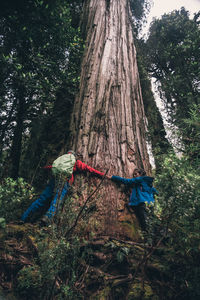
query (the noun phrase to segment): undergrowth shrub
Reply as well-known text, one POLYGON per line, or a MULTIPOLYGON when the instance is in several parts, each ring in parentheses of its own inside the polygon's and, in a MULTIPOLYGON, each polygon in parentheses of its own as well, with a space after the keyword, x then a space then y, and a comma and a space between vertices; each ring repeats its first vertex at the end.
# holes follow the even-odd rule
POLYGON ((86 250, 82 251, 83 238, 80 239, 73 231, 66 235, 68 231, 73 225, 77 216, 78 212, 75 208, 73 202, 72 191, 71 189, 59 207, 56 218, 54 218, 49 222, 47 226, 41 228, 39 235, 34 242, 37 246, 37 255, 34 260, 34 265, 32 266, 25 267, 18 272, 16 288, 16 295, 22 299, 36 300, 36 294, 38 300, 51 299, 56 299, 60 300, 65 299, 83 299, 81 293, 78 289, 79 281, 85 270, 85 266, 81 263, 87 255, 86 250))
POLYGON ((38 244, 38 258, 35 262, 34 266, 25 267, 19 271, 18 276, 16 290, 18 296, 32 300, 36 299, 36 294, 38 300, 49 299, 66 299, 82 299, 80 294, 76 289, 76 284, 81 274, 83 268, 80 263, 81 254, 80 249, 80 241, 76 236, 69 242, 64 238, 58 239, 54 237, 50 237, 44 232, 38 244))
POLYGON ((155 210, 159 217, 161 224, 168 232, 166 245, 169 250, 166 256, 166 263, 170 270, 171 278, 173 278, 173 283, 180 291, 179 299, 199 299, 200 295, 198 284, 200 277, 199 261, 200 257, 199 247, 200 233, 200 221, 199 217, 200 213, 200 168, 194 168, 186 157, 178 158, 174 155, 169 155, 165 160, 162 170, 162 173, 158 174, 155 182, 157 187, 159 190, 159 195, 155 210))
POLYGON ((31 202, 34 195, 34 189, 22 178, 18 178, 17 180, 13 180, 13 179, 8 177, 3 180, 0 185, 0 216, 6 219, 6 223, 7 222, 13 221, 19 219, 23 212, 25 207, 27 207, 30 202, 31 202))

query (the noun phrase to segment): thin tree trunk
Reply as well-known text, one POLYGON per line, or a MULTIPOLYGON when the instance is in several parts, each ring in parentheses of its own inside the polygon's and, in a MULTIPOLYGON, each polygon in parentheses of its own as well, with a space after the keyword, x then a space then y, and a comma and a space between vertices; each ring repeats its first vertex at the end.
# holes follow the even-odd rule
MULTIPOLYGON (((68 146, 76 151, 84 162, 97 169, 103 171, 109 168, 109 174, 113 174, 131 178, 134 167, 143 167, 149 174, 151 171, 145 137, 146 130, 144 109, 139 80, 136 58, 136 52, 132 33, 130 9, 128 0, 89 0, 84 2, 83 25, 86 36, 86 47, 82 63, 80 86, 79 94, 76 99, 70 127, 71 131, 70 141, 68 146)), ((107 180, 100 192, 97 202, 97 211, 93 216, 93 224, 96 223, 96 232, 115 235, 126 235, 125 223, 132 222, 134 216, 129 216, 124 206, 124 201, 125 196, 115 184, 107 180)), ((91 183, 87 191, 85 189, 84 193, 88 194, 91 187, 91 183)), ((77 177, 77 186, 82 189, 79 182, 77 177)))
POLYGON ((0 142, 0 157, 1 157, 4 146, 4 140, 6 133, 7 129, 8 131, 8 126, 9 126, 13 117, 13 113, 16 105, 16 100, 14 100, 12 104, 12 106, 7 116, 7 121, 6 119, 5 125, 4 123, 1 129, 0 142))
POLYGON ((156 174, 162 171, 162 165, 166 155, 169 151, 173 152, 173 148, 172 146, 166 137, 166 133, 163 122, 161 114, 156 104, 153 93, 152 92, 151 84, 150 80, 144 77, 141 81, 142 92, 144 104, 145 112, 147 117, 148 123, 148 131, 150 135, 150 138, 152 147, 152 151, 155 162, 156 170, 156 174))
POLYGON ((22 141, 22 137, 24 126, 24 120, 25 106, 25 102, 23 92, 21 93, 19 93, 19 95, 17 107, 16 126, 14 131, 14 135, 13 140, 11 152, 11 163, 12 161, 11 168, 11 177, 15 179, 18 177, 19 173, 20 160, 21 156, 22 141))

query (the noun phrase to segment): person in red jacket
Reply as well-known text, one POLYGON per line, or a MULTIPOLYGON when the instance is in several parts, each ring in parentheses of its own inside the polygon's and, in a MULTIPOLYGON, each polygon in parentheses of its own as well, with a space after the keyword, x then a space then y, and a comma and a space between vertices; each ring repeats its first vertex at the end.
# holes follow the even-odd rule
MULTIPOLYGON (((74 165, 72 175, 70 179, 66 181, 61 191, 57 190, 55 196, 51 202, 50 206, 48 210, 45 215, 46 217, 50 219, 55 215, 57 207, 57 202, 59 199, 59 205, 61 204, 71 185, 73 184, 74 180, 74 175, 79 172, 89 172, 99 177, 103 177, 104 175, 105 174, 91 167, 84 163, 77 159, 74 165)), ((53 197, 53 195, 55 184, 55 178, 53 177, 42 193, 39 198, 35 200, 23 214, 21 218, 22 222, 34 222, 37 218, 40 213, 40 217, 41 216, 40 212, 44 211, 45 208, 47 208, 51 198, 53 197)), ((70 150, 66 153, 72 153, 75 157, 75 153, 71 150, 70 150)), ((51 166, 46 167, 50 169, 53 167, 51 166)))

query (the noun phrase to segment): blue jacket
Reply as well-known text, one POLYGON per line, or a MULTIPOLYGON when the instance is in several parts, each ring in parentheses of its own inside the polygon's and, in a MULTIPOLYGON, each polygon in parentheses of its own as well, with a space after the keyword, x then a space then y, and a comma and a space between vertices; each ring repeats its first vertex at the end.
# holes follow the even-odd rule
POLYGON ((113 181, 125 184, 131 187, 133 189, 132 190, 129 201, 129 205, 133 206, 137 206, 139 203, 146 202, 150 203, 155 201, 154 196, 157 192, 157 191, 152 185, 154 179, 153 177, 145 176, 138 177, 130 179, 119 177, 121 176, 112 176, 112 178, 111 178, 113 181))

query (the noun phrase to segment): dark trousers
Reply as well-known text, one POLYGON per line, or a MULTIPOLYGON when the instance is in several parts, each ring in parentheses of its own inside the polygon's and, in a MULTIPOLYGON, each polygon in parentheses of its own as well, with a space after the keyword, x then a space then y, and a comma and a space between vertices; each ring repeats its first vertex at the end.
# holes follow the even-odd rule
POLYGON ((140 203, 136 206, 132 206, 132 208, 134 211, 139 222, 140 226, 143 231, 147 231, 147 216, 146 205, 143 201, 142 203, 140 203))

